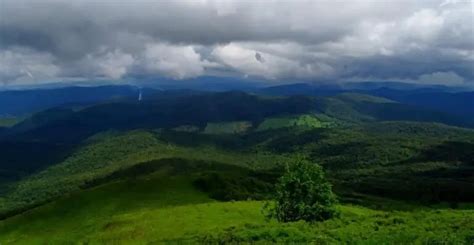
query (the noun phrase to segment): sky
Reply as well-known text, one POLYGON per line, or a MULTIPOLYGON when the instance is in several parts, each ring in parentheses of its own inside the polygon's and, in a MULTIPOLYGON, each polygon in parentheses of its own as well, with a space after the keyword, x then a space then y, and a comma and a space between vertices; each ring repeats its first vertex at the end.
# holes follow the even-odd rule
POLYGON ((372 0, 293 0, 243 0, 239 1, 227 0, 160 1, 144 0, 0 0, 0 84, 7 86, 61 82, 108 80, 124 81, 158 77, 180 80, 206 76, 246 78, 258 78, 273 84, 279 81, 401 81, 417 83, 453 85, 474 85, 474 3, 469 0, 372 0))

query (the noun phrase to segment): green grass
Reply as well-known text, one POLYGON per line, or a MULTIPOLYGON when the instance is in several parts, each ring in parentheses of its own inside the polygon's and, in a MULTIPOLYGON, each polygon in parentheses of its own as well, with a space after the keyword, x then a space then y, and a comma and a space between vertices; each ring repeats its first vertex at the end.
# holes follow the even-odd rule
POLYGON ((25 118, 13 117, 0 117, 0 127, 11 127, 18 123, 25 118))
POLYGON ((172 176, 166 171, 160 171, 150 175, 119 181, 88 190, 77 192, 53 202, 4 221, 0 222, 0 241, 17 243, 32 244, 48 242, 82 241, 111 242, 115 240, 132 241, 136 239, 147 241, 177 239, 188 238, 197 234, 209 232, 220 227, 227 227, 257 220, 264 221, 259 212, 260 202, 249 202, 219 203, 209 198, 206 194, 195 189, 192 184, 193 176, 172 176))
MULTIPOLYGON (((82 192, 78 192, 54 202, 30 211, 20 216, 14 217, 2 224, 0 234, 11 234, 6 237, 19 237, 28 236, 27 243, 40 241, 52 235, 56 237, 69 240, 87 237, 88 234, 95 233, 100 234, 101 229, 112 226, 115 221, 113 215, 125 213, 139 213, 146 210, 208 202, 213 201, 203 193, 194 190, 190 182, 182 178, 164 177, 164 174, 156 173, 156 174, 138 179, 127 180, 109 184, 82 192)), ((3 236, 0 240, 9 241, 3 236)))
POLYGON ((311 224, 302 222, 284 224, 266 220, 261 212, 263 201, 218 202, 209 198, 206 194, 195 189, 192 184, 193 174, 171 176, 165 171, 158 171, 153 174, 114 182, 91 189, 77 192, 53 202, 0 222, 0 241, 4 244, 27 244, 90 243, 95 244, 102 243, 197 242, 276 242, 351 243, 388 244, 425 243, 470 244, 474 238, 474 210, 422 209, 415 209, 411 211, 378 211, 359 206, 345 205, 338 206, 341 212, 339 217, 324 222, 311 224))
POLYGON ((339 207, 341 213, 339 218, 335 218, 324 222, 311 224, 303 222, 280 224, 273 222, 268 222, 255 225, 246 225, 228 229, 216 234, 210 234, 205 240, 211 242, 279 242, 349 244, 472 244, 474 237, 474 226, 472 222, 474 215, 472 210, 457 211, 449 210, 425 210, 409 212, 395 212, 377 211, 358 206, 343 205, 339 207))
POLYGON ((231 122, 211 123, 207 123, 206 128, 205 126, 204 133, 207 134, 229 134, 244 133, 249 130, 252 126, 251 122, 245 121, 239 121, 235 122, 231 122))
POLYGON ((312 129, 310 128, 319 128, 328 127, 332 125, 333 123, 329 121, 325 120, 324 121, 317 117, 313 115, 307 114, 302 115, 294 116, 281 117, 267 118, 257 127, 257 131, 260 131, 273 129, 288 128, 295 127, 312 129))

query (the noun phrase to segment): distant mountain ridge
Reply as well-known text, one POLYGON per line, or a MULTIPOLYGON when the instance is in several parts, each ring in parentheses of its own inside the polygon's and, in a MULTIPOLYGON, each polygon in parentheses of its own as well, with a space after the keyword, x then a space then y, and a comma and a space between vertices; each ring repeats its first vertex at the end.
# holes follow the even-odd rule
POLYGON ((467 118, 474 122, 474 91, 463 91, 459 88, 454 88, 438 85, 428 86, 395 82, 372 82, 346 83, 342 84, 336 83, 324 83, 318 84, 300 83, 263 87, 253 87, 247 84, 238 85, 238 80, 225 80, 213 83, 207 87, 200 87, 202 82, 214 79, 210 77, 205 80, 196 79, 173 85, 169 80, 166 86, 154 88, 146 87, 141 88, 131 85, 115 85, 91 87, 71 87, 48 89, 40 89, 9 91, 0 91, 0 117, 13 116, 23 116, 51 108, 61 106, 67 107, 93 105, 101 102, 127 100, 133 101, 138 99, 139 89, 143 94, 145 100, 178 96, 184 96, 209 93, 217 91, 225 91, 236 90, 259 95, 284 96, 304 95, 309 96, 333 96, 343 93, 355 93, 371 95, 388 99, 404 104, 416 106, 432 111, 437 111, 447 113, 457 117, 467 118))
POLYGON ((433 86, 427 86, 399 83, 394 82, 388 83, 371 83, 367 82, 363 83, 345 84, 340 86, 336 85, 315 85, 300 83, 275 86, 263 88, 257 91, 256 93, 275 96, 279 95, 284 96, 297 95, 320 96, 331 96, 343 93, 351 92, 371 95, 385 98, 406 104, 422 107, 430 110, 434 110, 468 118, 474 120, 474 91, 465 91, 459 88, 453 88, 439 85, 433 86))
POLYGON ((18 90, 6 91, 0 91, 0 115, 20 115, 27 114, 62 105, 71 103, 82 104, 93 104, 101 101, 127 97, 133 97, 138 96, 137 88, 132 86, 100 86, 98 87, 71 87, 51 89, 18 90))
POLYGON ((31 139, 54 138, 59 141, 66 142, 80 140, 100 131, 112 129, 116 130, 142 128, 172 128, 187 125, 195 126, 202 129, 209 123, 248 121, 256 126, 269 117, 295 115, 313 113, 324 115, 349 123, 355 123, 379 121, 405 121, 436 122, 454 126, 473 127, 474 123, 467 118, 439 111, 401 103, 388 99, 365 94, 351 93, 343 93, 333 96, 298 96, 272 97, 255 95, 239 91, 221 92, 217 93, 178 90, 174 91, 152 91, 143 101, 139 101, 134 97, 128 97, 107 102, 102 102, 77 110, 62 106, 37 113, 7 130, 3 130, 2 137, 31 139))

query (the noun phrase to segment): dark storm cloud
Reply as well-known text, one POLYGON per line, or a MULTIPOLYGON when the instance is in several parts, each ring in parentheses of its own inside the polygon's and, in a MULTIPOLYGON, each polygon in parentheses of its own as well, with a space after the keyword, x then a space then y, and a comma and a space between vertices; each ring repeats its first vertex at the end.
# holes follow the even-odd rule
POLYGON ((265 60, 261 54, 257 52, 255 54, 255 59, 261 63, 264 63, 265 61, 265 60))
POLYGON ((161 1, 141 0, 128 2, 107 0, 102 1, 82 0, 65 1, 53 0, 5 0, 0 3, 0 66, 0 82, 7 83, 39 81, 45 79, 106 77, 116 79, 126 76, 160 75, 180 79, 225 71, 272 79, 348 79, 352 77, 389 79, 393 78, 415 80, 424 75, 443 73, 455 74, 467 82, 473 81, 472 64, 474 60, 473 46, 472 7, 470 2, 454 1, 308 1, 215 1, 211 0, 181 1, 161 1))

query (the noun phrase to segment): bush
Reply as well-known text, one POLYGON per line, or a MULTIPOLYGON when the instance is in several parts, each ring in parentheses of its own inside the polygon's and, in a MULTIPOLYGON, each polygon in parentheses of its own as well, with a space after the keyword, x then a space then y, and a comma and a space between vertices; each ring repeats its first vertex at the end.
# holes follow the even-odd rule
POLYGON ((275 200, 275 205, 269 209, 269 215, 275 218, 281 222, 289 222, 301 220, 310 221, 321 221, 326 220, 332 217, 337 213, 335 207, 337 201, 335 196, 332 191, 331 186, 325 178, 323 170, 319 165, 311 163, 302 159, 298 159, 294 163, 287 165, 285 173, 280 179, 276 187, 275 200))

